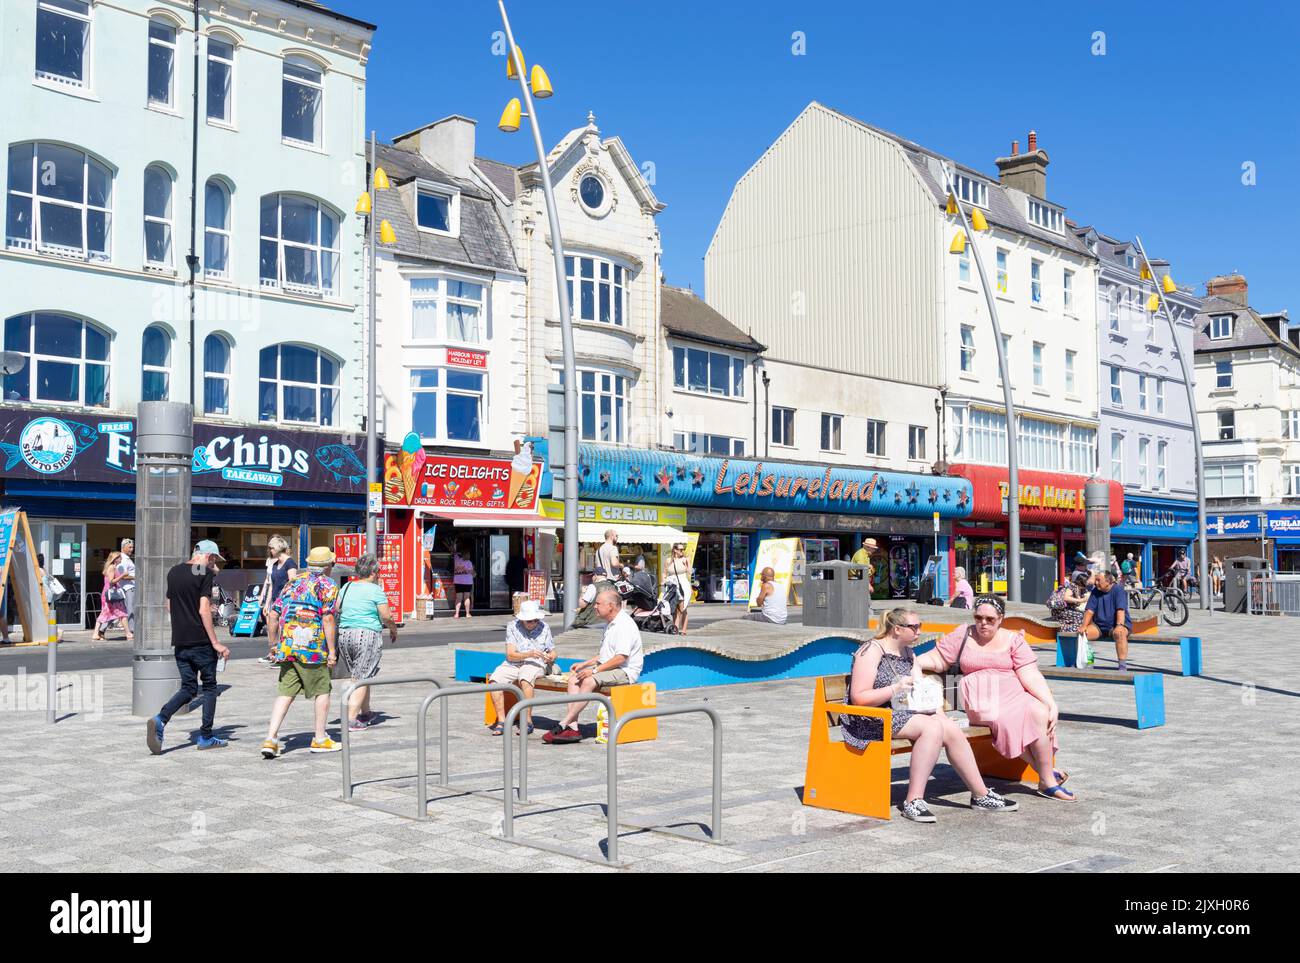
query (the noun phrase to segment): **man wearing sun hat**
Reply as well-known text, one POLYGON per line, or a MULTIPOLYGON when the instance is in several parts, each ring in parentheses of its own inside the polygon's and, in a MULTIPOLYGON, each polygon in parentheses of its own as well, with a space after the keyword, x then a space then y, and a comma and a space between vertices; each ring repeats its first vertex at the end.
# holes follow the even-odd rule
MULTIPOLYGON (((527 699, 534 695, 534 684, 539 677, 545 674, 555 659, 554 642, 549 628, 544 621, 544 614, 536 601, 529 599, 521 604, 517 617, 506 626, 506 660, 489 676, 492 683, 517 685, 527 699)), ((501 735, 504 730, 505 709, 503 692, 495 691, 491 695, 496 713, 496 722, 489 730, 495 735, 501 735)), ((533 731, 531 708, 527 722, 529 732, 533 731)))
POLYGON ((302 694, 314 701, 315 730, 310 752, 317 753, 340 751, 341 744, 331 739, 326 730, 330 706, 331 670, 337 661, 337 585, 329 576, 335 560, 333 552, 325 547, 315 547, 308 554, 306 570, 299 569, 295 577, 287 583, 271 608, 276 617, 271 629, 271 641, 280 667, 277 698, 275 702, 266 739, 261 749, 262 758, 273 759, 281 754, 284 746, 276 739, 279 729, 296 696, 302 694))
MULTIPOLYGON (((871 562, 871 552, 878 549, 878 542, 873 538, 866 538, 859 549, 855 552, 851 559, 853 564, 862 566, 865 570, 866 578, 870 581, 874 574, 875 569, 871 562)), ((851 570, 848 578, 859 579, 863 576, 861 571, 851 570)))

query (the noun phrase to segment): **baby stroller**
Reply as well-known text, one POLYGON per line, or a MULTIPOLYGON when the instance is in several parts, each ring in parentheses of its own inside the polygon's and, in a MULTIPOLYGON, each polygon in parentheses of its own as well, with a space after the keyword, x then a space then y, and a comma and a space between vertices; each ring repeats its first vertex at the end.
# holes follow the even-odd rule
POLYGON ((658 599, 643 586, 628 582, 619 582, 619 587, 633 620, 642 631, 670 634, 679 633, 673 621, 673 612, 677 604, 678 590, 673 581, 669 579, 658 599))

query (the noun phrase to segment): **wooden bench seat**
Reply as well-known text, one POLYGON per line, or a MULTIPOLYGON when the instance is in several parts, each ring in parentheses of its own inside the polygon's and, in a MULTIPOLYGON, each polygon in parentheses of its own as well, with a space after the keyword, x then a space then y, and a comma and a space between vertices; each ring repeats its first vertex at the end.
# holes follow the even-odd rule
POLYGON ((1133 685, 1138 728, 1143 729, 1164 726, 1165 720, 1163 674, 1152 672, 1137 672, 1074 667, 1070 665, 1056 667, 1040 666, 1040 670, 1046 679, 1053 680, 1125 685, 1133 685))
MULTIPOLYGON (((636 709, 657 707, 657 692, 653 682, 639 682, 633 684, 598 688, 597 692, 609 696, 614 709, 614 718, 636 709)), ((620 730, 618 744, 623 745, 636 742, 656 740, 658 733, 658 717, 630 721, 620 730)), ((567 682, 552 677, 542 676, 533 684, 536 691, 567 692, 567 682)), ((498 720, 491 694, 487 693, 485 697, 485 725, 491 726, 498 720)), ((507 691, 503 693, 504 709, 507 714, 517 701, 513 693, 507 691)))
MULTIPOLYGON (((814 697, 803 798, 804 805, 884 819, 891 819, 891 765, 893 756, 911 753, 911 740, 890 738, 893 711, 887 707, 852 706, 847 704, 850 677, 845 675, 820 676, 815 682, 814 697), (840 717, 847 714, 880 719, 888 741, 872 742, 861 751, 844 743, 840 729, 840 717)), ((995 750, 989 728, 972 726, 966 730, 979 770, 983 775, 1006 780, 1038 783, 1038 773, 1020 759, 1008 760, 995 750)))
MULTIPOLYGON (((1168 645, 1176 645, 1180 647, 1181 665, 1181 674, 1186 677, 1202 675, 1202 639, 1196 636, 1168 637, 1159 636, 1137 637, 1130 633, 1129 644, 1168 645)), ((1057 653, 1056 663, 1058 667, 1067 667, 1074 666, 1077 660, 1078 633, 1058 633, 1056 649, 1057 653)), ((1110 641, 1109 637, 1104 636, 1098 641, 1110 641)))

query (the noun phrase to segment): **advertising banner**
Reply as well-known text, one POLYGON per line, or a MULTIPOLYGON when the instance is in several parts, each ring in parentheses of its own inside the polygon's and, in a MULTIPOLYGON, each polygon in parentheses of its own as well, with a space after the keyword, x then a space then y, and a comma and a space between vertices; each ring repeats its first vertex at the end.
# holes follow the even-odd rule
POLYGON ((774 580, 777 586, 775 591, 785 593, 786 599, 790 600, 790 591, 795 562, 795 557, 800 547, 798 538, 764 539, 758 548, 749 597, 749 607, 753 608, 757 603, 757 599, 761 584, 760 574, 764 568, 771 567, 774 571, 774 580))
POLYGON ((514 459, 502 459, 450 456, 431 456, 426 453, 418 435, 410 433, 399 450, 385 455, 383 491, 385 505, 480 510, 505 510, 536 511, 541 466, 532 461, 531 449, 527 446, 514 459))
MULTIPOLYGON (((227 425, 195 421, 194 426, 193 483, 196 487, 241 488, 359 494, 365 493, 365 439, 314 430, 297 430, 268 426, 227 425)), ((85 409, 72 410, 0 408, 0 464, 6 477, 31 480, 135 484, 135 420, 106 412, 99 416, 85 409)))

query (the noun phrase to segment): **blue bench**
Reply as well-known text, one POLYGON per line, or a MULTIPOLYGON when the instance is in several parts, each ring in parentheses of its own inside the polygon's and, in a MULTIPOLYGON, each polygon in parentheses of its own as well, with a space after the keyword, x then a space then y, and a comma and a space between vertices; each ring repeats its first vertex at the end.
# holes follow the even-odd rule
MULTIPOLYGON (((1202 641, 1200 637, 1184 637, 1174 638, 1148 637, 1129 635, 1129 644, 1168 645, 1179 645, 1181 657, 1181 674, 1186 677, 1200 676, 1202 672, 1202 641)), ((1076 664, 1078 635, 1074 634, 1057 633, 1056 663, 1057 667, 1072 667, 1076 664)))

